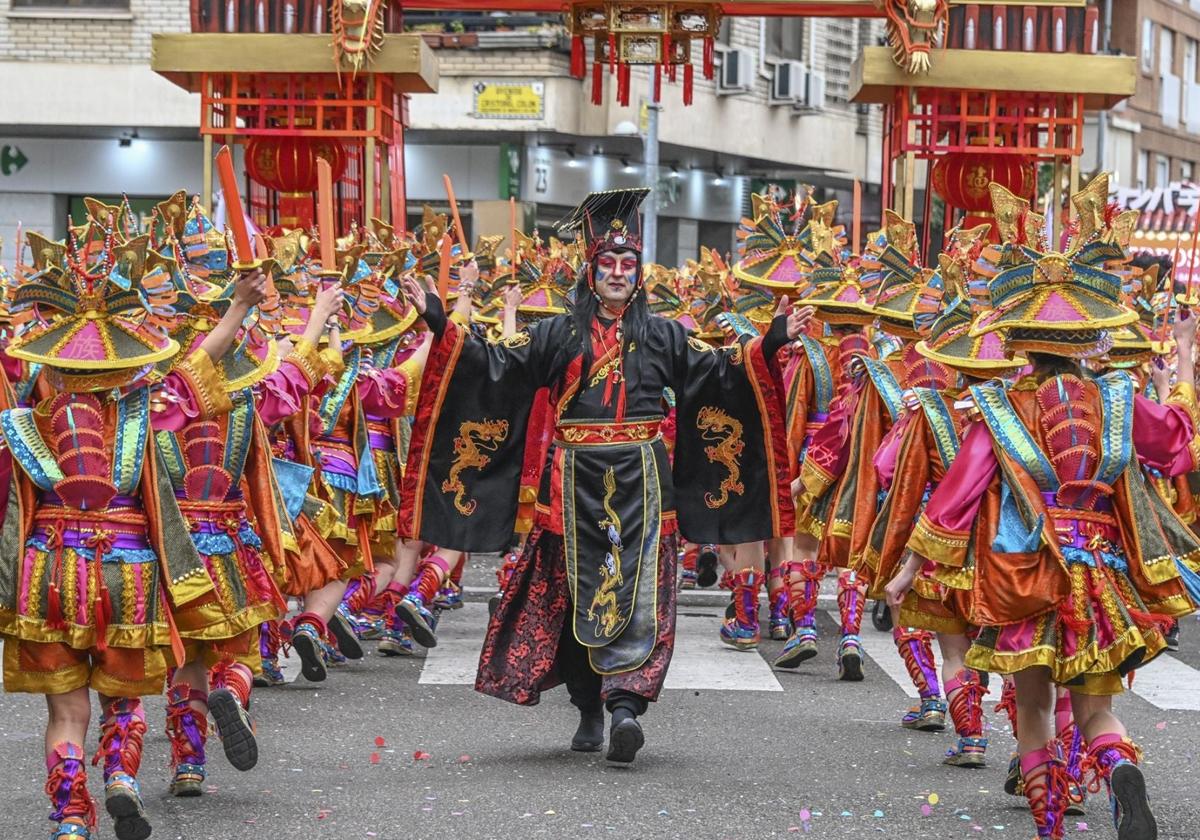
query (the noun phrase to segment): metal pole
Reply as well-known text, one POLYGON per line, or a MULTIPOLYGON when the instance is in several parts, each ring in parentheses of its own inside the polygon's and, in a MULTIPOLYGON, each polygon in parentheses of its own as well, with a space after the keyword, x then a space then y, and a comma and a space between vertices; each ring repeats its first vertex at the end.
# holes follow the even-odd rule
POLYGON ((660 105, 655 97, 655 76, 654 69, 650 67, 647 129, 644 139, 644 159, 646 183, 651 189, 644 206, 643 259, 645 263, 655 262, 657 253, 657 194, 659 159, 658 125, 660 105))
MULTIPOLYGON (((1108 132, 1108 112, 1102 109, 1097 114, 1098 127, 1097 136, 1098 149, 1097 160, 1097 170, 1102 172, 1108 170, 1107 138, 1108 132)), ((1108 54, 1110 49, 1110 39, 1112 20, 1112 0, 1104 0, 1102 13, 1103 19, 1101 31, 1100 50, 1101 54, 1108 54)))

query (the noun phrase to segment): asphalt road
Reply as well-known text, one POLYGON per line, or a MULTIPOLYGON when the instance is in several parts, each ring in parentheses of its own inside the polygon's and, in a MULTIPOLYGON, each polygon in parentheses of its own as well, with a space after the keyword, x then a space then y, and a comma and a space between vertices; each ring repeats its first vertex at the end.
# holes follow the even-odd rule
MULTIPOLYGON (((1029 838, 1034 830, 1023 801, 1002 793, 1003 776, 1013 743, 1004 720, 990 713, 989 767, 978 772, 946 767, 939 762, 954 735, 910 733, 897 724, 910 700, 882 666, 890 639, 865 632, 869 655, 865 683, 837 683, 833 660, 834 623, 821 613, 822 653, 795 673, 771 673, 767 665, 781 643, 764 643, 760 653, 736 653, 716 643, 720 598, 704 593, 685 601, 687 664, 678 680, 694 687, 669 689, 644 719, 648 743, 632 769, 607 768, 601 755, 573 754, 566 748, 577 718, 560 688, 536 708, 519 708, 476 694, 454 674, 469 671, 471 639, 481 639, 485 608, 477 602, 442 619, 447 644, 429 660, 442 684, 421 683, 425 658, 386 659, 371 652, 363 661, 332 671, 328 682, 257 690, 254 700, 261 756, 258 768, 241 774, 229 767, 216 744, 210 751, 208 789, 203 799, 177 800, 167 794, 169 748, 163 732, 163 703, 152 699, 141 784, 156 839, 227 840, 234 838, 381 838, 760 838, 810 835, 815 838, 1029 838), (714 690, 732 667, 763 690, 714 690)), ((1147 756, 1147 770, 1164 840, 1200 838, 1200 808, 1195 797, 1200 711, 1161 708, 1140 695, 1126 694, 1117 706, 1147 756)), ((0 837, 35 838, 48 834, 42 751, 43 700, 27 695, 1 695, 0 700, 0 787, 7 828, 0 837)), ((1115 837, 1102 797, 1092 797, 1086 816, 1068 819, 1069 837, 1115 837)), ((1174 687, 1196 673, 1195 695, 1200 698, 1200 626, 1186 621, 1174 687)), ((489 582, 485 569, 474 571, 466 582, 482 588, 489 582)), ((112 838, 110 823, 102 816, 98 837, 112 838)), ((102 796, 98 770, 90 788, 102 796)))

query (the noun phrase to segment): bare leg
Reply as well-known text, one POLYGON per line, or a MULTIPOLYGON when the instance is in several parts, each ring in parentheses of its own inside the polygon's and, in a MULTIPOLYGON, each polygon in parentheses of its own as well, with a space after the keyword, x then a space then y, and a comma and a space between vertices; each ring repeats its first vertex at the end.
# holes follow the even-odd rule
POLYGON ((1054 721, 1055 690, 1047 668, 1035 667, 1015 673, 1013 678, 1016 689, 1016 700, 1018 729, 1017 733, 1018 751, 1022 755, 1044 748, 1055 736, 1054 721))
POLYGON ((79 745, 84 744, 90 720, 91 707, 89 691, 85 686, 64 694, 46 695, 48 718, 45 735, 45 749, 47 757, 51 756, 56 746, 63 742, 79 745))
POLYGON ((1112 697, 1089 695, 1071 691, 1072 708, 1076 725, 1082 732, 1085 742, 1091 743, 1101 735, 1114 734, 1124 737, 1128 734, 1120 720, 1112 712, 1112 697))

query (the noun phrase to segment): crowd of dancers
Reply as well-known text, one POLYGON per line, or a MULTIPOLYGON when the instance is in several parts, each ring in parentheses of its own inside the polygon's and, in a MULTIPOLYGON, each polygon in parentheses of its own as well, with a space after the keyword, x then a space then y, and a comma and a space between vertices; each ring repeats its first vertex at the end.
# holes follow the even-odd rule
POLYGON ((97 809, 86 782, 92 691, 99 697, 104 805, 119 840, 142 840, 152 833, 137 785, 146 728, 143 697, 164 698, 175 796, 202 796, 213 733, 231 766, 246 772, 259 760, 249 703, 253 689, 283 684, 280 656, 297 656, 303 679, 317 683, 370 648, 389 658, 436 646, 439 620, 462 603, 461 575, 473 552, 503 554, 475 688, 525 706, 561 682, 581 717, 569 746, 628 766, 646 742, 641 720, 660 693, 673 650, 676 590, 718 584, 731 590, 719 640, 743 652, 761 642, 760 595, 767 594, 766 633, 785 644, 773 664, 788 670, 817 655, 817 596, 826 579, 836 582, 838 678, 864 681, 862 622, 872 599, 875 623, 889 627, 921 701, 899 721, 907 729, 958 733, 944 764, 977 769, 988 762, 983 702, 989 680, 1004 680, 1002 704, 1017 738, 1004 789, 1027 799, 1039 838, 1057 838, 1090 791, 1107 793, 1120 840, 1156 838, 1138 749, 1111 708, 1133 670, 1176 643, 1178 620, 1200 605, 1200 541, 1192 532, 1200 443, 1192 357, 1197 323, 1164 264, 1126 253, 1131 218, 1110 208, 1103 174, 1073 198, 1072 222, 1055 242, 1027 201, 993 184, 995 224, 953 230, 927 266, 913 224, 891 212, 856 254, 830 203, 755 196, 736 262, 708 249, 678 269, 642 263, 638 216, 644 189, 590 194, 554 236, 482 236, 472 247, 432 209, 413 233, 385 225, 230 236, 182 192, 162 200, 149 220, 92 199, 61 242, 28 233, 2 291, 0 611, 5 690, 47 696, 46 781, 53 840, 96 837, 97 809))

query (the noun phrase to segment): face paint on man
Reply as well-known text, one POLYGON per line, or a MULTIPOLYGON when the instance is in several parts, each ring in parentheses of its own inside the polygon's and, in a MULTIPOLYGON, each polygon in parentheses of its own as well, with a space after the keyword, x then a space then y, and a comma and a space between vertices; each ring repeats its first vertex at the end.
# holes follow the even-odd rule
POLYGON ((600 253, 596 258, 594 286, 601 303, 604 308, 615 314, 620 313, 632 295, 637 285, 640 265, 637 253, 630 249, 617 249, 600 253))

